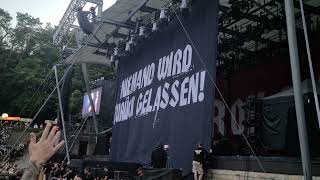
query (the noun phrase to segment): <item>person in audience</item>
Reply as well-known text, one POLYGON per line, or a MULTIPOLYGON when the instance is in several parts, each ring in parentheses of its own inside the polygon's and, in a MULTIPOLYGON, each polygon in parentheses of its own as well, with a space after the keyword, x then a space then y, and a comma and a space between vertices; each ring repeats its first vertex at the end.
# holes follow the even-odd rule
POLYGON ((64 141, 60 141, 61 132, 60 132, 58 127, 48 123, 45 128, 39 141, 37 141, 37 136, 33 133, 30 134, 29 155, 29 162, 27 167, 25 170, 21 179, 24 180, 36 180, 43 165, 64 145, 64 141))
POLYGON ((9 175, 11 175, 15 174, 17 170, 17 166, 16 165, 12 165, 10 169, 8 171, 9 175))
POLYGON ((104 172, 102 179, 103 180, 109 180, 114 178, 114 173, 111 169, 105 168, 104 167, 104 171, 103 174, 104 172))
POLYGON ((204 173, 203 166, 205 160, 208 153, 207 152, 203 147, 201 143, 200 143, 196 149, 194 151, 193 159, 192 166, 193 164, 192 171, 194 174, 194 179, 197 180, 202 180, 203 178, 204 173))
POLYGON ((55 166, 54 177, 59 178, 60 178, 64 175, 63 174, 64 169, 62 165, 61 167, 58 163, 56 168, 55 166))
POLYGON ((88 167, 87 166, 84 170, 84 180, 94 180, 94 176, 93 176, 90 168, 88 167))
POLYGON ((81 173, 77 173, 75 177, 74 176, 74 180, 82 180, 83 179, 81 175, 81 173))
POLYGON ((46 177, 49 177, 51 173, 51 171, 53 167, 52 166, 52 162, 51 161, 47 163, 43 166, 43 170, 44 172, 46 177))
POLYGON ((63 176, 64 179, 69 180, 73 180, 71 179, 75 176, 71 168, 70 167, 66 167, 66 170, 63 176))

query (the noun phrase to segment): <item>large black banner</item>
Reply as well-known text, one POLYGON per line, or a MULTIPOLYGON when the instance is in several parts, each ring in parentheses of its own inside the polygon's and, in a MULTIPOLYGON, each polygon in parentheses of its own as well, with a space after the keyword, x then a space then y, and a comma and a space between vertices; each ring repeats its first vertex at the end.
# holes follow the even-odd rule
POLYGON ((167 28, 150 39, 143 41, 140 50, 128 57, 121 59, 118 65, 118 80, 111 152, 111 159, 114 161, 146 163, 150 162, 151 152, 158 143, 169 145, 169 166, 183 169, 184 174, 191 171, 193 151, 198 143, 203 143, 205 147, 209 147, 211 137, 214 93, 214 89, 210 77, 215 78, 217 19, 217 2, 213 0, 203 0, 193 2, 191 14, 179 17, 194 44, 189 40, 177 18, 170 22, 167 28))

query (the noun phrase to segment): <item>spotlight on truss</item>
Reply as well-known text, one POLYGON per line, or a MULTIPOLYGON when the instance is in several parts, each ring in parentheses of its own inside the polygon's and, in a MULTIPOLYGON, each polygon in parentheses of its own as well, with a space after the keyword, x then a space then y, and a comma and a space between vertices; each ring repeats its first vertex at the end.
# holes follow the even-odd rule
POLYGON ((117 47, 115 47, 113 53, 114 56, 119 56, 119 48, 117 47))
POLYGON ((130 53, 131 49, 131 45, 130 41, 126 43, 125 51, 128 53, 130 53))
POLYGON ((158 29, 161 31, 168 25, 169 21, 169 12, 168 8, 161 8, 159 19, 158 23, 157 26, 158 24, 158 29))
POLYGON ((153 22, 152 31, 153 32, 159 31, 158 30, 158 26, 157 22, 153 22))
POLYGON ((160 20, 162 21, 166 21, 168 17, 168 9, 166 8, 161 8, 160 15, 160 20))
POLYGON ((115 57, 116 56, 112 55, 110 57, 110 61, 112 64, 115 60, 115 57))
POLYGON ((145 26, 140 26, 139 29, 139 37, 143 37, 142 38, 146 36, 145 34, 146 28, 145 26))
POLYGON ((118 66, 119 60, 117 60, 113 63, 115 64, 115 69, 118 69, 118 66))
POLYGON ((158 29, 157 15, 157 13, 155 12, 153 12, 152 17, 152 30, 150 31, 154 32, 158 31, 159 27, 158 29))
POLYGON ((136 41, 136 35, 135 34, 131 34, 130 37, 129 44, 131 45, 135 45, 136 41))
POLYGON ((184 13, 188 12, 188 0, 181 0, 180 9, 181 12, 184 13))

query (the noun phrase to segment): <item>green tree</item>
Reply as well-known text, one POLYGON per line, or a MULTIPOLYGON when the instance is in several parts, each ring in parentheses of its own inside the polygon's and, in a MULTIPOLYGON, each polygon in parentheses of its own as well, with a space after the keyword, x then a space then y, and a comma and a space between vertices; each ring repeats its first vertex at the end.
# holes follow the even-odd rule
POLYGON ((8 12, 0 8, 0 44, 1 46, 3 42, 4 43, 5 38, 9 35, 10 35, 12 31, 11 24, 11 20, 13 19, 8 12))
MULTIPOLYGON (((38 88, 47 75, 51 70, 52 66, 59 60, 59 49, 52 45, 51 40, 54 29, 49 23, 42 29, 40 20, 27 14, 17 13, 17 23, 15 27, 11 28, 10 25, 11 20, 3 9, 0 13, 0 17, 7 17, 0 23, 5 25, 6 29, 11 29, 11 33, 7 38, 8 44, 0 46, 0 57, 3 62, 0 66, 0 81, 2 82, 2 86, 0 89, 0 111, 7 112, 12 115, 18 115, 23 106, 25 110, 20 114, 25 117, 33 116, 35 109, 39 108, 47 96, 53 88, 53 84, 47 83, 33 98, 30 104, 25 107, 26 100, 28 100, 38 88)), ((54 108, 56 101, 54 98, 46 109, 55 111, 54 108)), ((46 111, 50 114, 55 114, 48 111, 46 111)), ((54 78, 49 81, 53 82, 54 78)))
MULTIPOLYGON (((3 37, 0 46, 0 77, 1 86, 0 89, 0 113, 6 112, 12 115, 20 115, 23 117, 32 117, 52 91, 55 85, 55 81, 53 73, 49 77, 44 85, 39 88, 41 84, 52 71, 52 67, 61 60, 60 48, 52 45, 52 37, 55 29, 50 23, 43 26, 39 19, 23 13, 18 13, 16 18, 17 24, 13 29, 11 26, 12 17, 4 10, 0 9, 0 38, 3 37)), ((78 114, 81 110, 84 88, 83 77, 80 65, 75 65, 75 69, 72 81, 72 88, 69 107, 72 114, 78 114)), ((105 79, 115 79, 115 74, 113 69, 105 66, 97 65, 88 65, 89 80, 91 81, 101 77, 105 77, 105 79)), ((39 119, 54 119, 57 114, 57 94, 54 95, 45 107, 40 115, 39 119)), ((60 68, 60 79, 63 71, 60 68)))
POLYGON ((13 36, 11 39, 11 44, 12 48, 10 49, 13 49, 20 54, 19 62, 25 57, 29 55, 33 52, 34 48, 37 48, 39 45, 39 41, 38 43, 39 38, 37 38, 43 29, 42 30, 41 23, 39 19, 40 18, 34 18, 28 14, 26 13, 20 13, 18 12, 16 17, 17 23, 14 29, 13 30, 13 36))

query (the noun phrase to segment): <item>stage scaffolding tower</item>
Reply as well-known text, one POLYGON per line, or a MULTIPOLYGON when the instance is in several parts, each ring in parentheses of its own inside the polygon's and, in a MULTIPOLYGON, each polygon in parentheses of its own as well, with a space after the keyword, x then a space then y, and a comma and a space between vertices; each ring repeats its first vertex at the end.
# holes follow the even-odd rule
MULTIPOLYGON (((83 33, 80 27, 73 25, 75 21, 77 18, 77 9, 79 8, 83 8, 86 4, 87 3, 91 3, 96 6, 95 8, 97 11, 97 21, 101 21, 102 12, 103 4, 103 0, 72 0, 69 5, 62 18, 58 26, 58 27, 53 36, 53 44, 57 46, 59 45, 63 45, 62 42, 63 38, 72 30, 74 35, 76 38, 77 45, 77 49, 81 48, 81 43, 83 39, 83 33)), ((97 136, 98 132, 97 121, 94 104, 93 103, 92 97, 90 96, 91 92, 89 85, 86 64, 82 62, 82 70, 85 81, 85 84, 86 90, 89 96, 88 96, 90 101, 90 105, 93 109, 93 119, 95 127, 96 140, 97 142, 97 136)), ((68 162, 70 162, 69 154, 69 150, 67 146, 68 142, 67 141, 66 129, 67 128, 63 127, 64 131, 64 138, 66 142, 66 149, 68 162)), ((58 95, 62 120, 62 124, 64 125, 64 121, 63 117, 64 117, 62 110, 61 103, 61 97, 60 92, 58 95)), ((63 48, 67 48, 68 44, 67 42, 67 45, 63 48)), ((57 70, 55 66, 56 75, 57 74, 57 70)), ((59 91, 60 90, 58 86, 58 93, 59 91)))

